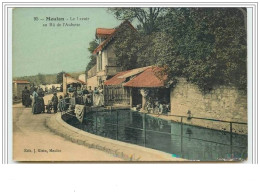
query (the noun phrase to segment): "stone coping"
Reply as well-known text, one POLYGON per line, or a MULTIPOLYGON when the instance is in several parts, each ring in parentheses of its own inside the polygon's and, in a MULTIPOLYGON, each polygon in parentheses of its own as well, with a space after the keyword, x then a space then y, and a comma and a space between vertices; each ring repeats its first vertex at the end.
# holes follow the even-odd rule
POLYGON ((180 158, 175 157, 168 153, 148 148, 115 140, 99 136, 83 131, 68 124, 61 118, 61 113, 58 113, 46 120, 46 124, 50 129, 54 133, 63 137, 66 139, 78 144, 103 151, 123 159, 127 161, 131 161, 152 162, 150 161, 159 162, 172 162, 177 161, 179 162, 184 161, 188 161, 188 160, 180 158))

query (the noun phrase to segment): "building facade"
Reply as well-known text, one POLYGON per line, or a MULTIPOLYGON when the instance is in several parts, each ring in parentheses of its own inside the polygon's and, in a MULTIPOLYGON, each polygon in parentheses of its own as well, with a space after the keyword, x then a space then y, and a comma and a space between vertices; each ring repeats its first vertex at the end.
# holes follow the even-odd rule
POLYGON ((118 73, 118 72, 123 71, 123 67, 116 63, 115 44, 115 39, 117 39, 118 32, 119 33, 124 33, 124 31, 121 31, 122 28, 125 27, 126 31, 130 31, 132 33, 136 33, 136 29, 133 27, 129 21, 124 21, 124 22, 120 24, 117 28, 108 29, 104 28, 97 28, 96 31, 96 40, 97 38, 99 44, 97 48, 94 50, 93 55, 96 55, 96 64, 93 68, 88 71, 87 76, 87 85, 92 87, 93 88, 100 86, 103 86, 105 81, 109 79, 118 73))

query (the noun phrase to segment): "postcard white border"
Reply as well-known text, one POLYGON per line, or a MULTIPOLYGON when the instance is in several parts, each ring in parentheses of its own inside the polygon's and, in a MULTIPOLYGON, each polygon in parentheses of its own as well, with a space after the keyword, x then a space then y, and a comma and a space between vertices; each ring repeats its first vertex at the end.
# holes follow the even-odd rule
MULTIPOLYGON (((204 195, 213 194, 242 194, 253 193, 259 191, 259 166, 239 166, 235 164, 213 164, 159 164, 154 164, 76 164, 55 164, 41 165, 21 164, 18 166, 0 166, 0 172, 1 194, 45 194, 114 194, 196 194, 204 195)), ((254 27, 252 34, 252 53, 253 57, 252 62, 252 76, 248 83, 253 89, 252 96, 248 96, 248 103, 254 105, 248 117, 252 122, 252 141, 254 141, 252 153, 253 158, 251 163, 258 163, 258 114, 258 67, 257 69, 258 61, 258 2, 246 3, 236 2, 245 5, 251 4, 254 11, 252 15, 253 19, 252 24, 254 27)), ((2 66, 1 73, 2 77, 0 102, 2 103, 1 122, 2 127, 0 151, 6 150, 1 154, 2 159, 2 163, 8 163, 6 154, 7 144, 7 117, 5 116, 7 109, 7 83, 6 76, 7 70, 5 66, 2 66)), ((2 65, 7 64, 6 41, 2 38, 2 65)), ((226 6, 224 0, 214 4, 216 6, 226 6)), ((7 14, 6 9, 7 3, 2 5, 2 13, 7 14)), ((6 23, 2 30, 2 37, 6 37, 6 23)), ((199 4, 193 1, 193 6, 199 4)), ((179 3, 178 6, 184 5, 184 3, 179 3)), ((33 7, 35 2, 30 2, 33 7)), ((71 6, 71 4, 66 5, 71 6)))

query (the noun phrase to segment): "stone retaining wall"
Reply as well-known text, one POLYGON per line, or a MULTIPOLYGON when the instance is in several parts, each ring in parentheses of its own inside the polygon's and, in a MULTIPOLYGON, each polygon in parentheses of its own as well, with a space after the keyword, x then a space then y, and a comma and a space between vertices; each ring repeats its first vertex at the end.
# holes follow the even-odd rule
POLYGON ((123 159, 127 161, 159 161, 163 162, 170 161, 187 161, 184 159, 174 157, 170 154, 148 148, 143 147, 114 140, 107 138, 102 137, 85 132, 70 125, 63 121, 60 114, 56 114, 46 121, 46 125, 50 128, 52 132, 65 138, 66 139, 78 144, 83 145, 87 147, 96 149, 101 150, 114 155, 123 159))
MULTIPOLYGON (((177 115, 188 116, 188 111, 191 111, 191 116, 195 117, 208 118, 229 121, 243 122, 247 123, 247 94, 242 91, 240 91, 233 87, 220 87, 213 89, 210 93, 203 94, 196 85, 189 83, 184 79, 179 79, 179 81, 175 88, 171 89, 171 115, 177 115)), ((184 123, 210 128, 224 130, 229 130, 230 125, 227 123, 218 122, 199 119, 192 119, 190 120, 184 119, 184 123)), ((234 124, 233 126, 234 130, 247 132, 247 125, 242 125, 234 124)), ((181 119, 177 117, 174 119, 178 121, 181 119)))

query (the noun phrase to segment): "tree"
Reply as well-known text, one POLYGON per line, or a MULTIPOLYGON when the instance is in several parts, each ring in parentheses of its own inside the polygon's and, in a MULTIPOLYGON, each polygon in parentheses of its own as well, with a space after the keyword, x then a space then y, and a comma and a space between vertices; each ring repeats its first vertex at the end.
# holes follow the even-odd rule
POLYGON ((63 70, 61 73, 60 71, 57 75, 57 83, 63 83, 63 74, 65 73, 63 70))
POLYGON ((90 42, 89 45, 88 51, 89 51, 91 55, 90 56, 90 60, 86 67, 86 72, 92 68, 92 67, 96 65, 96 56, 92 54, 94 50, 98 47, 98 42, 97 44, 96 40, 94 40, 90 42))
POLYGON ((151 8, 108 8, 108 11, 114 14, 115 17, 120 20, 127 20, 132 21, 135 19, 137 19, 138 20, 140 24, 139 26, 140 28, 138 29, 142 31, 146 34, 150 34, 155 31, 159 29, 157 29, 158 23, 158 18, 162 15, 164 14, 167 9, 168 8, 153 7, 149 7, 151 8))
POLYGON ((176 75, 176 68, 179 70, 178 75, 187 78, 187 80, 198 85, 203 91, 207 91, 218 85, 234 85, 242 89, 246 90, 247 81, 246 78, 246 60, 247 56, 246 37, 244 14, 241 10, 234 8, 178 8, 176 9, 170 9, 166 15, 161 18, 160 29, 174 39, 174 44, 172 49, 176 53, 170 57, 178 59, 178 61, 172 60, 172 64, 169 63, 172 75, 176 75))
POLYGON ((46 83, 45 75, 44 75, 40 73, 38 73, 37 78, 38 82, 36 83, 41 84, 45 85, 46 83))
POLYGON ((127 19, 132 20, 137 19, 140 23, 142 28, 140 30, 145 32, 144 34, 140 33, 136 37, 126 38, 118 41, 119 45, 117 49, 119 62, 126 65, 135 63, 136 67, 152 65, 164 66, 168 65, 167 73, 169 78, 173 80, 178 77, 183 77, 195 84, 204 92, 211 90, 214 86, 221 85, 232 85, 238 88, 246 91, 247 85, 247 47, 246 24, 246 9, 242 8, 169 8, 165 9, 147 8, 110 8, 109 10, 115 15, 117 19, 127 19))
POLYGON ((120 30, 119 28, 117 32, 114 39, 114 50, 116 57, 116 62, 117 66, 121 66, 124 70, 136 68, 138 67, 137 62, 138 44, 140 40, 140 36, 137 32, 130 28, 129 28, 128 24, 124 24, 126 25, 121 25, 120 30))

